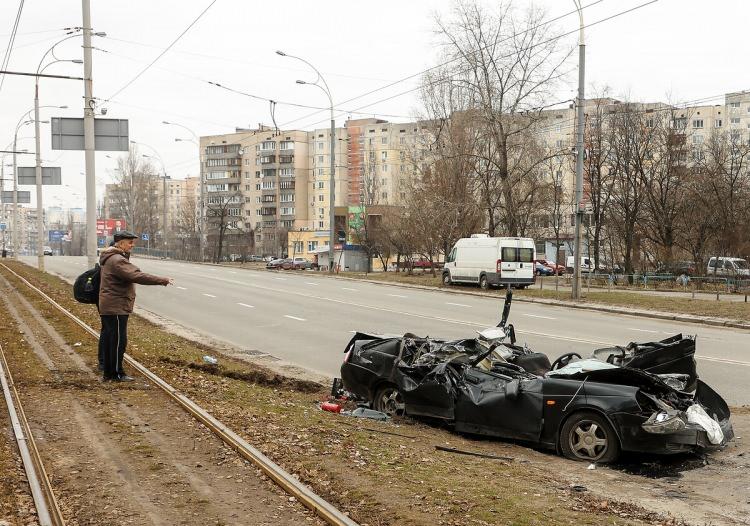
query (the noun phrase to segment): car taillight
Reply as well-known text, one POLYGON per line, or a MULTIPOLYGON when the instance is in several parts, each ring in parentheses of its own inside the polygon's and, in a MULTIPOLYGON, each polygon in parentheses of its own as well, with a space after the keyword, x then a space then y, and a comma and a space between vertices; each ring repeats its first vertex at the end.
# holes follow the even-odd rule
POLYGON ((497 260, 496 263, 496 271, 499 277, 501 274, 501 268, 502 260, 497 260))

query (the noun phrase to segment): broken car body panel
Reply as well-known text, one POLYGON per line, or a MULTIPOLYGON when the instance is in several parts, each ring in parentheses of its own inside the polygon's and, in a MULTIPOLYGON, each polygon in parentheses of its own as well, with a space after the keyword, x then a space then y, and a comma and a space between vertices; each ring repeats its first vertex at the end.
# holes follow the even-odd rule
MULTIPOLYGON (((571 362, 553 371, 546 356, 506 341, 513 331, 511 327, 490 330, 491 340, 484 337, 450 341, 416 337, 410 334, 400 337, 386 337, 358 332, 349 342, 341 372, 344 387, 361 398, 375 403, 379 393, 396 389, 406 415, 443 420, 451 424, 456 431, 525 441, 546 447, 561 449, 568 457, 571 449, 579 448, 578 460, 608 460, 620 450, 659 453, 673 453, 713 446, 705 428, 694 422, 706 417, 695 417, 690 422, 686 411, 697 403, 721 430, 721 445, 733 437, 728 406, 715 391, 698 379, 695 364, 695 340, 678 334, 659 342, 637 343, 595 351, 593 358, 571 362), (568 453, 561 445, 562 440, 570 440, 568 453), (560 436, 564 428, 568 430, 568 437, 560 436), (576 420, 572 425, 565 425, 569 419, 576 420)), ((505 322, 510 299, 509 293, 503 318, 505 322)), ((720 434, 712 429, 713 441, 720 434)))

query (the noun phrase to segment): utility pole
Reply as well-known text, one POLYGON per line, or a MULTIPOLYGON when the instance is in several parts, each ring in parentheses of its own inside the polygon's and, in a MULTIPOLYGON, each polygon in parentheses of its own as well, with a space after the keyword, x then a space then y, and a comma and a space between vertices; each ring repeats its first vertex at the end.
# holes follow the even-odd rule
POLYGON ((330 114, 331 112, 330 129, 330 183, 329 194, 330 210, 329 225, 330 223, 329 252, 330 266, 329 273, 334 272, 334 243, 336 238, 335 223, 335 148, 336 142, 334 113, 332 101, 331 103, 330 114))
POLYGON ((584 29, 582 10, 579 0, 574 0, 578 11, 580 24, 579 35, 579 75, 578 96, 576 101, 577 119, 576 164, 575 225, 574 270, 572 292, 572 300, 581 301, 581 257, 583 210, 583 173, 584 151, 584 97, 585 75, 585 52, 584 29))
POLYGON ((36 77, 35 87, 34 110, 35 140, 35 173, 36 193, 37 215, 37 248, 38 270, 44 272, 44 242, 43 235, 44 231, 43 212, 42 179, 41 153, 40 136, 39 95, 39 77, 36 77))
POLYGON ((96 262, 97 257, 96 206, 95 151, 95 125, 94 110, 95 104, 92 93, 93 88, 91 40, 92 30, 90 10, 90 0, 82 0, 84 72, 84 136, 85 158, 86 188, 86 252, 88 259, 88 264, 91 268, 96 262))
POLYGON ((20 248, 20 230, 18 204, 18 189, 17 166, 17 140, 18 128, 17 126, 13 144, 13 230, 12 234, 13 240, 13 259, 17 261, 20 248))

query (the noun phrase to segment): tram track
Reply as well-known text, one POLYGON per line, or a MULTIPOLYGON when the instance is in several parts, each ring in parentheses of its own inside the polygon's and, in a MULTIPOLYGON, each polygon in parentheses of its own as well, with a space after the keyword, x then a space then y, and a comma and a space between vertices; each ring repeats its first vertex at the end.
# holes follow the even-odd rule
MULTIPOLYGON (((356 526, 356 522, 310 489, 219 420, 202 407, 129 355, 124 357, 128 364, 165 393, 174 402, 196 420, 204 425, 225 444, 258 469, 261 473, 269 478, 288 495, 294 498, 325 522, 332 525, 356 526)), ((49 304, 70 319, 92 338, 98 339, 98 332, 61 305, 39 288, 2 263, 4 269, 49 304)), ((49 522, 55 526, 61 523, 49 522)))

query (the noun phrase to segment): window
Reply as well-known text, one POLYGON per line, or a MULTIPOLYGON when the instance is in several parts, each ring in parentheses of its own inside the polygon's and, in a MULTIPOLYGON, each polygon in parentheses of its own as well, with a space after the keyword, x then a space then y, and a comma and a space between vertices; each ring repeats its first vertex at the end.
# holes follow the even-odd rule
POLYGON ((562 148, 563 146, 563 140, 558 140, 560 139, 556 140, 556 147, 558 148, 562 148))
POLYGON ((263 181, 262 185, 262 189, 267 190, 276 188, 276 182, 272 180, 268 181, 263 181))
POLYGON ((292 192, 292 194, 281 194, 280 197, 280 201, 283 202, 294 202, 295 200, 295 196, 292 192))
POLYGON ((321 168, 319 168, 317 174, 319 176, 323 176, 324 174, 324 170, 321 168))
POLYGON ((388 144, 388 140, 387 136, 383 136, 382 138, 381 136, 381 144, 388 144))
POLYGON ((694 119, 692 123, 693 128, 703 128, 703 119, 694 119))
POLYGON ((382 161, 386 161, 387 159, 387 151, 382 151, 381 154, 381 159, 382 161))
POLYGON ((319 181, 318 184, 318 189, 324 189, 324 183, 323 181, 319 181))
POLYGON ((247 184, 246 186, 245 184, 245 191, 250 191, 252 186, 252 185, 247 184))
POLYGON ((321 151, 324 149, 324 142, 318 142, 317 144, 317 148, 320 152, 321 151))
POLYGON ((283 177, 294 177, 294 169, 292 168, 281 168, 279 172, 280 176, 283 177))
POLYGON ((321 193, 321 194, 318 195, 318 201, 320 202, 324 201, 325 197, 325 195, 321 193))
POLYGON ((324 221, 319 221, 318 223, 318 227, 319 229, 323 229, 324 227, 324 221))
POLYGON ((723 127, 722 126, 722 119, 715 119, 714 123, 714 127, 717 128, 723 127))
POLYGON ((207 192, 212 192, 227 191, 227 184, 208 184, 210 185, 206 185, 207 192))
POLYGON ((322 216, 324 215, 325 211, 325 209, 323 208, 319 208, 319 215, 322 216))
POLYGON ((649 128, 653 128, 654 126, 654 119, 652 118, 648 118, 645 123, 645 127, 649 128))
POLYGON ((693 143, 696 144, 702 144, 704 139, 702 135, 694 135, 693 138, 693 143))
POLYGON ((281 214, 284 215, 294 215, 295 213, 295 208, 293 207, 282 207, 281 210, 281 214))
POLYGON ((276 148, 276 143, 273 141, 263 141, 261 149, 264 150, 275 150, 276 148))
POLYGON ((738 102, 730 102, 729 107, 735 109, 733 108, 738 108, 740 107, 740 103, 738 102))
POLYGON ((382 170, 383 172, 387 172, 388 165, 387 164, 383 164, 382 166, 382 170))
POLYGON ((730 119, 730 123, 733 124, 740 124, 740 118, 736 117, 734 117, 730 119))
POLYGON ((381 195, 382 199, 387 199, 388 197, 388 193, 383 191, 381 195))
POLYGON ((262 189, 261 183, 257 183, 255 186, 256 191, 257 190, 261 190, 261 187, 262 189))
POLYGON ((318 241, 308 241, 307 244, 307 251, 310 252, 311 252, 317 249, 318 247, 318 241))
POLYGON ((501 252, 501 258, 503 262, 511 262, 532 263, 534 256, 534 249, 530 248, 502 247, 501 252))
POLYGON ((283 150, 293 150, 294 148, 294 141, 282 141, 280 145, 280 149, 283 150))
POLYGON ((250 172, 246 171, 244 173, 244 177, 247 179, 251 178, 250 172))
POLYGON ((228 215, 231 216, 240 216, 241 214, 241 209, 239 208, 229 208, 228 211, 228 215))
POLYGON ((244 165, 248 166, 249 164, 250 166, 250 159, 248 158, 247 157, 244 161, 244 165))
POLYGON ((399 139, 399 143, 401 144, 405 144, 406 142, 406 138, 404 137, 400 137, 399 139))
POLYGON ((323 155, 319 155, 318 158, 318 163, 323 163, 324 161, 324 157, 323 155))
POLYGON ((255 201, 256 204, 260 204, 261 202, 261 198, 260 196, 256 196, 255 201))

